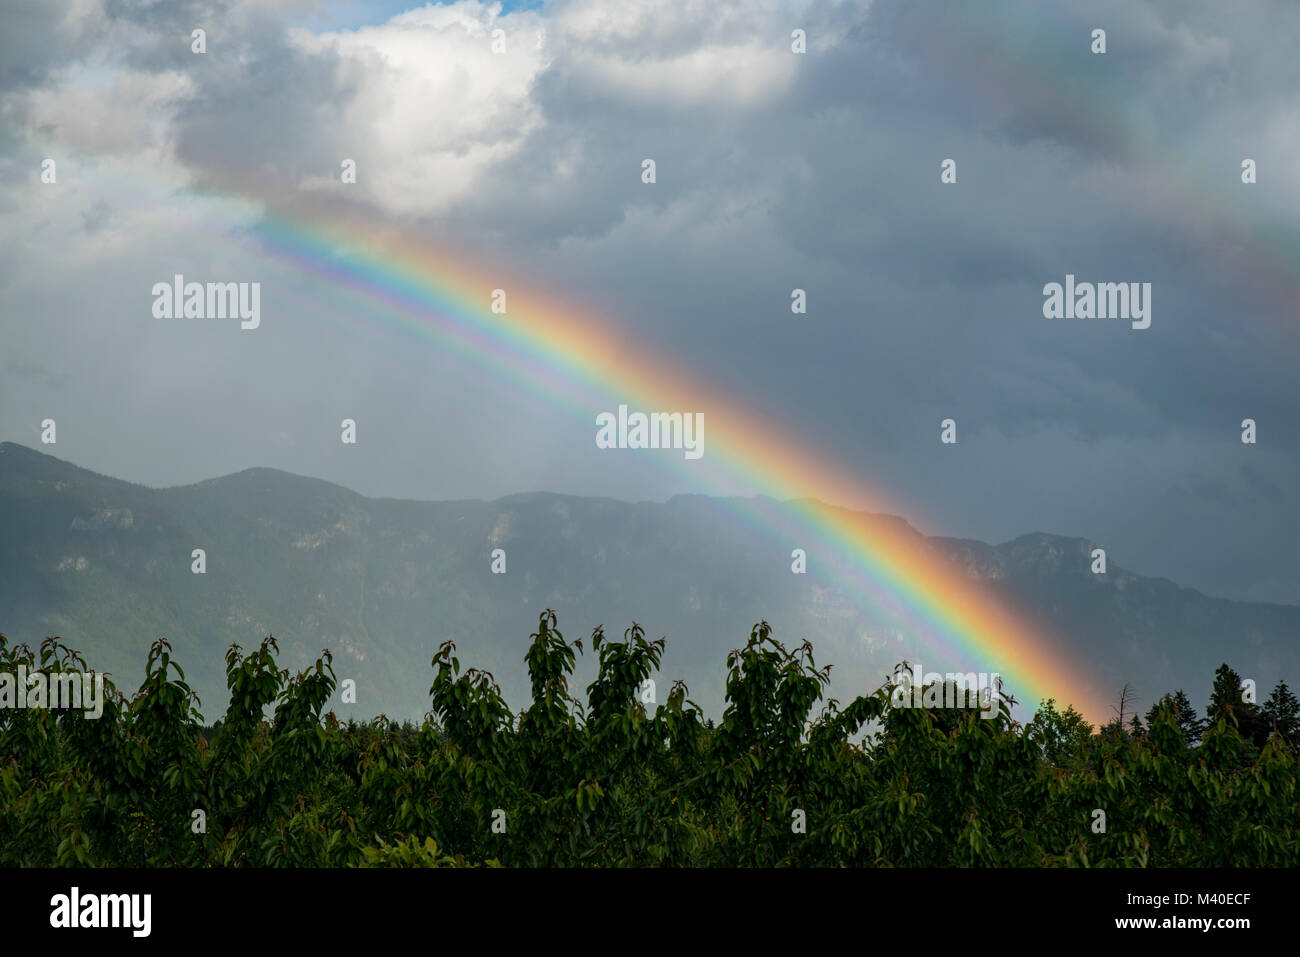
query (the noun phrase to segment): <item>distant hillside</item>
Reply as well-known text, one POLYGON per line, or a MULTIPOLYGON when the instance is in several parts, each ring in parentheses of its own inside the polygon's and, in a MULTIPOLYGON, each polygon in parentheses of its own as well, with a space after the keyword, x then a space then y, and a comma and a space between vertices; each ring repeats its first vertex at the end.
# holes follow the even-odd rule
MULTIPOLYGON (((366 498, 339 486, 270 469, 254 469, 188 486, 158 490, 107 478, 22 446, 0 443, 0 631, 16 642, 57 634, 132 691, 142 676, 145 651, 154 637, 168 636, 210 720, 224 709, 223 655, 230 642, 249 647, 274 633, 286 665, 301 667, 329 647, 339 676, 355 678, 360 696, 355 709, 338 706, 339 713, 418 717, 427 707, 431 657, 442 640, 456 640, 463 664, 492 670, 513 705, 527 700, 523 654, 539 611, 553 607, 568 637, 586 636, 597 623, 619 635, 634 620, 668 641, 661 679, 686 678, 696 701, 715 714, 722 704, 723 659, 763 617, 788 644, 809 637, 821 663, 835 663, 833 692, 843 699, 877 686, 885 669, 916 650, 852 603, 810 563, 807 576, 790 575, 789 554, 740 518, 727 500, 683 495, 664 503, 635 503, 538 493, 485 501, 420 502, 366 498), (488 556, 495 546, 507 550, 507 574, 491 575, 488 556), (207 574, 190 573, 193 548, 206 549, 207 574)), ((1161 692, 1181 687, 1202 707, 1215 666, 1226 659, 1267 693, 1279 677, 1300 686, 1300 607, 1230 602, 1111 567, 1104 577, 1089 572, 1089 541, 1034 533, 998 546, 941 537, 929 542, 964 568, 968 576, 1012 600, 1094 669, 1080 680, 1105 689, 1132 682, 1143 710, 1161 692)), ((746 502, 750 514, 782 508, 768 499, 746 502)), ((852 515, 853 520, 907 525, 896 517, 852 515)), ((583 685, 593 673, 590 655, 578 665, 583 685)))

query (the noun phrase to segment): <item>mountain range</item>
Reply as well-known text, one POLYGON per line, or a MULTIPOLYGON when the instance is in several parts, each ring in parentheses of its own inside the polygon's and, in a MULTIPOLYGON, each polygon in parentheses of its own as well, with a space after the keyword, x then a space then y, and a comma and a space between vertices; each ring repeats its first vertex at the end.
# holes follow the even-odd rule
MULTIPOLYGON (((739 500, 685 494, 657 503, 527 492, 490 501, 415 501, 369 498, 324 481, 260 467, 182 487, 155 489, 100 475, 20 445, 0 442, 0 634, 33 645, 56 634, 129 692, 139 685, 149 643, 167 636, 209 722, 225 710, 224 652, 231 643, 251 648, 269 633, 278 639, 281 667, 303 668, 328 647, 338 676, 356 680, 356 705, 331 704, 340 715, 417 718, 427 710, 432 656, 442 640, 454 640, 463 665, 491 670, 513 708, 528 702, 524 652, 541 610, 552 607, 567 638, 586 637, 597 624, 618 637, 634 620, 668 641, 658 681, 686 680, 693 699, 716 717, 722 706, 726 653, 744 644, 753 623, 765 618, 788 647, 810 639, 819 665, 833 663, 831 692, 843 701, 876 688, 896 663, 919 653, 904 635, 809 563, 807 575, 791 575, 789 544, 775 544, 754 518, 781 512, 783 504, 766 498, 739 500), (491 572, 491 552, 505 551, 505 574, 491 572), (195 548, 205 551, 205 574, 191 571, 195 548)), ((1215 667, 1224 661, 1257 682, 1261 699, 1278 680, 1300 685, 1300 606, 1235 602, 1128 572, 1111 561, 1104 576, 1091 573, 1088 540, 1034 532, 999 545, 931 536, 927 545, 1024 616, 1084 664, 1079 693, 1114 695, 1128 681, 1142 711, 1164 692, 1182 688, 1203 709, 1215 667)), ((899 517, 844 512, 846 521, 885 523, 921 536, 899 517)), ((578 693, 595 673, 590 643, 574 675, 578 693)))

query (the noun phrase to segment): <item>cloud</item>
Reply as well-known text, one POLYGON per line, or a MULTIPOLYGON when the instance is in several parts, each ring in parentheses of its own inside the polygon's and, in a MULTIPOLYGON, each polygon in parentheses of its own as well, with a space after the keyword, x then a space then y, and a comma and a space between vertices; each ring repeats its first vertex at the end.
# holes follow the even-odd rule
MULTIPOLYGON (((333 57, 339 77, 348 77, 346 98, 338 103, 331 128, 337 155, 358 158, 360 191, 387 212, 395 215, 440 213, 472 193, 479 184, 483 171, 509 157, 544 119, 530 95, 533 82, 547 64, 547 52, 530 41, 540 27, 541 17, 533 11, 502 15, 498 8, 463 2, 447 7, 427 7, 397 16, 384 25, 317 36, 300 29, 292 34, 295 48, 309 55, 333 57), (493 52, 498 39, 504 52, 493 52)), ((319 164, 330 171, 330 184, 337 180, 337 162, 319 164)), ((318 176, 306 178, 305 186, 319 188, 326 183, 318 176)))
POLYGON ((182 101, 193 95, 193 82, 187 75, 174 71, 159 73, 74 66, 57 74, 48 85, 12 94, 3 101, 4 118, 36 132, 49 143, 102 156, 124 153, 132 154, 161 143, 166 134, 168 115, 182 101))

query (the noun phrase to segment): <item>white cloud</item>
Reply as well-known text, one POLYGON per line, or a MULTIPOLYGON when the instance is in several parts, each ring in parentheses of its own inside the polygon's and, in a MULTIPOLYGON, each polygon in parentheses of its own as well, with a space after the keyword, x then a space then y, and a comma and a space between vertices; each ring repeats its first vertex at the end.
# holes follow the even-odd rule
POLYGON ((174 71, 151 73, 120 68, 110 69, 77 64, 59 73, 51 85, 13 93, 0 102, 0 115, 51 145, 98 154, 125 154, 141 152, 164 141, 171 109, 193 95, 194 86, 190 76, 174 71))
POLYGON ((589 54, 575 52, 566 70, 593 90, 617 97, 657 103, 667 107, 685 104, 723 109, 733 106, 757 107, 789 88, 797 73, 797 57, 788 50, 750 42, 738 45, 701 47, 675 56, 651 59, 632 59, 623 54, 589 54))
MULTIPOLYGON (((297 30, 292 37, 300 49, 311 53, 332 52, 340 59, 339 69, 355 89, 350 101, 339 104, 338 127, 333 136, 342 156, 354 157, 363 148, 370 159, 358 171, 358 188, 381 206, 392 212, 437 213, 473 192, 484 169, 513 154, 544 119, 530 92, 537 75, 548 66, 547 51, 537 48, 534 39, 542 21, 533 11, 499 16, 498 6, 464 2, 447 7, 428 7, 397 16, 385 25, 318 36, 297 30), (492 30, 504 30, 506 53, 492 52, 492 30)), ((322 187, 333 180, 308 179, 305 186, 322 187)))

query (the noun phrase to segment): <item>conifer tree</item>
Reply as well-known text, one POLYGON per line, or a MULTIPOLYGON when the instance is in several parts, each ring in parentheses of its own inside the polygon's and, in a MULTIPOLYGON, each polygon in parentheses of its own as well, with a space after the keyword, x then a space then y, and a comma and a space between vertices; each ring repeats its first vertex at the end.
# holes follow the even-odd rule
POLYGON ((1275 732, 1294 744, 1300 731, 1300 702, 1290 690, 1285 681, 1279 681, 1262 707, 1262 716, 1270 732, 1275 732))

